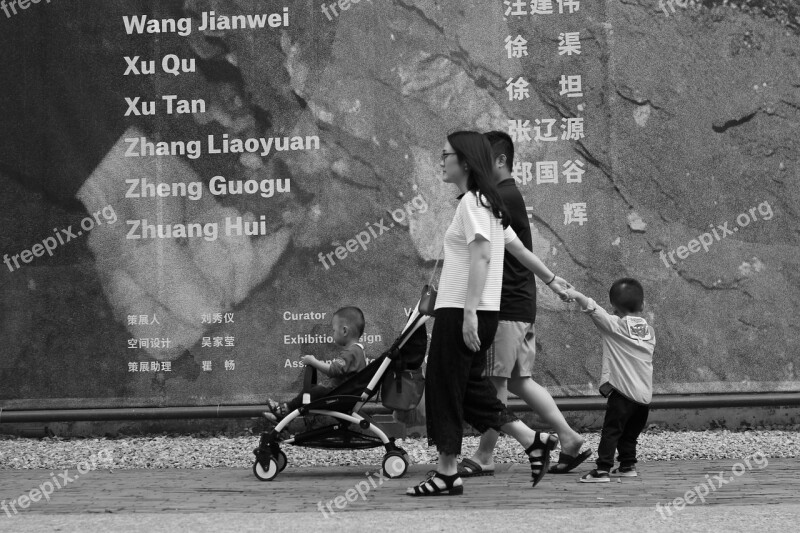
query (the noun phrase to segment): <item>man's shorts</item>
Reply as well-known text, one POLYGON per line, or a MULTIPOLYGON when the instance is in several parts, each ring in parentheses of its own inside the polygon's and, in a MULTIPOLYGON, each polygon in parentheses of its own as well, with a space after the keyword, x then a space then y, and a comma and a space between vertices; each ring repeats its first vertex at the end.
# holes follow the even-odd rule
POLYGON ((487 353, 487 365, 486 376, 509 378, 514 377, 531 377, 536 354, 535 341, 535 327, 534 323, 500 320, 498 326, 493 343, 487 353))

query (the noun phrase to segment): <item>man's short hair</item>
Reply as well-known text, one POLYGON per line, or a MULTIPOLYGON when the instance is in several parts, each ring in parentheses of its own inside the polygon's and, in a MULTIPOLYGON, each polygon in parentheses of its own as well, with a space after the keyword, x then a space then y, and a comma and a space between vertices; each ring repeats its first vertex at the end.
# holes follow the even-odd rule
POLYGON ((511 137, 507 133, 499 131, 491 131, 485 134, 492 147, 493 157, 495 160, 501 155, 506 155, 506 165, 510 172, 513 170, 514 151, 514 145, 511 137))
POLYGON ((358 307, 352 306, 347 306, 339 309, 333 314, 344 320, 348 326, 357 330, 359 338, 363 334, 365 327, 365 319, 362 311, 358 307))
POLYGON ((642 285, 636 280, 632 278, 622 278, 613 283, 609 292, 610 303, 619 310, 628 313, 634 313, 641 312, 643 308, 644 295, 642 285))

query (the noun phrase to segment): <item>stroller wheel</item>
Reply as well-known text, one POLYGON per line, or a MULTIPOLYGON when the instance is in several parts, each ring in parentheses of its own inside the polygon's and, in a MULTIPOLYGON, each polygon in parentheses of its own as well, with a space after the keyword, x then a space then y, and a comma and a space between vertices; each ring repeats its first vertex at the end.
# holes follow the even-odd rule
POLYGON ((281 472, 286 468, 288 461, 286 454, 281 450, 278 454, 277 459, 278 472, 280 473, 281 472))
POLYGON ((253 471, 257 479, 261 481, 270 481, 274 479, 279 472, 278 464, 275 458, 270 457, 268 465, 268 469, 264 469, 261 464, 258 460, 255 461, 253 467, 253 471))
POLYGON ((409 462, 406 458, 407 456, 404 452, 392 451, 387 453, 384 457, 382 466, 385 476, 390 479, 402 477, 407 470, 409 462))

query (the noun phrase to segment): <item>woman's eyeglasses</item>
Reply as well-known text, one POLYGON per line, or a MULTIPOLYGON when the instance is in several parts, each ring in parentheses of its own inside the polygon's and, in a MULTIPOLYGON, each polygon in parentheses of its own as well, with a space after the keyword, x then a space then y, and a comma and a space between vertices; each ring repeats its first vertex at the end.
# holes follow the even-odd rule
POLYGON ((441 163, 444 164, 448 156, 453 155, 457 155, 457 154, 453 152, 449 153, 447 152, 443 152, 441 156, 441 163))

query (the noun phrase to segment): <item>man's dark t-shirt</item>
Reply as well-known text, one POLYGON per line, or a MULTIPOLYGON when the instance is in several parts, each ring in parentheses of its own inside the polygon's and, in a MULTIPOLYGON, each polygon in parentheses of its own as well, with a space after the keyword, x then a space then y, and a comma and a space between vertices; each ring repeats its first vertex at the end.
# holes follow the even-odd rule
MULTIPOLYGON (((536 310, 536 290, 535 275, 518 261, 513 255, 506 253, 504 257, 503 279, 499 320, 530 322, 535 322, 536 310)), ((526 249, 532 250, 532 237, 524 200, 515 183, 513 177, 497 183, 497 189, 509 212, 511 219, 511 226, 526 249)))

